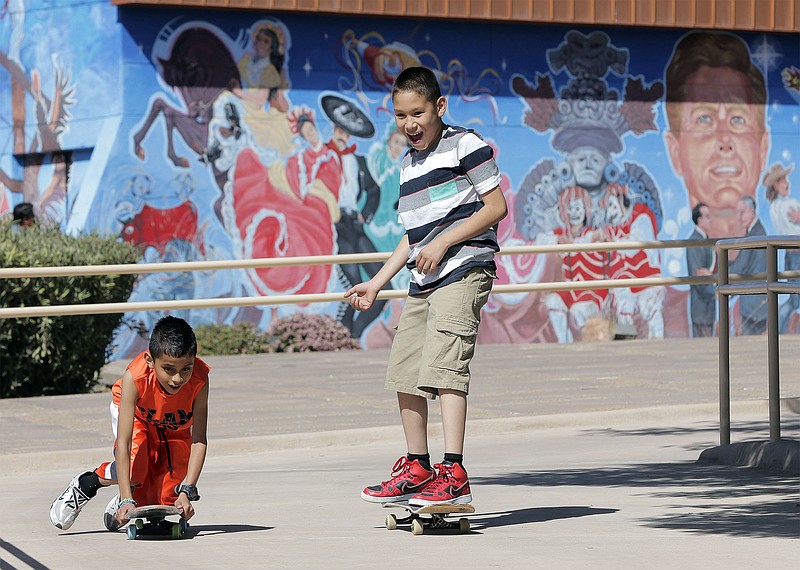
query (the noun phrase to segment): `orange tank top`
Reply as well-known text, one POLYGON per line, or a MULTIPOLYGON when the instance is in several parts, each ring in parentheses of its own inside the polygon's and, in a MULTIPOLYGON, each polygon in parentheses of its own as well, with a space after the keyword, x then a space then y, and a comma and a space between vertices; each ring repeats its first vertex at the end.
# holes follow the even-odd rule
MULTIPOLYGON (((128 368, 133 377, 139 396, 136 402, 135 417, 146 425, 174 431, 188 430, 192 425, 194 401, 198 393, 207 382, 210 368, 202 359, 196 357, 191 378, 176 394, 172 395, 165 392, 156 377, 155 371, 148 366, 145 358, 146 350, 133 359, 128 368)), ((121 400, 122 378, 112 386, 113 401, 118 407, 121 400)))

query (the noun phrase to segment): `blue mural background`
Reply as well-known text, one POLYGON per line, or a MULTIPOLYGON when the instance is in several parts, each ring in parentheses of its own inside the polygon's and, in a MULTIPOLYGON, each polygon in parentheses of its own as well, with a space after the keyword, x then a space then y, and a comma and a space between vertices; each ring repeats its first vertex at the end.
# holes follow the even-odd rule
MULTIPOLYGON (((501 226, 502 245, 542 243, 565 233, 556 225, 527 233, 520 221, 527 181, 541 183, 545 162, 555 168, 567 158, 554 144, 555 128, 533 129, 524 121, 530 105, 514 86, 539 86, 548 77, 556 96, 579 79, 567 66, 553 66, 554 52, 570 48, 567 37, 608 43, 602 48, 619 60, 581 78, 606 93, 599 99, 625 101, 627 84, 634 81, 659 96, 641 103, 642 120, 652 125, 637 133, 626 127, 618 131, 619 149, 609 152, 612 166, 642 180, 652 202, 637 198, 658 239, 683 239, 692 235, 691 204, 683 179, 674 172, 665 141, 667 126, 663 91, 667 63, 685 31, 664 29, 596 28, 357 18, 251 12, 149 9, 94 3, 9 0, 0 16, 0 183, 0 213, 26 199, 70 233, 98 231, 140 244, 144 261, 237 259, 255 251, 282 251, 285 256, 337 252, 343 236, 333 231, 344 191, 342 159, 328 147, 306 141, 298 127, 311 115, 323 145, 335 135, 334 124, 321 104, 325 95, 362 110, 374 127, 374 135, 348 138, 382 192, 377 210, 368 213, 370 197, 361 196, 357 207, 375 221, 364 225, 364 233, 377 250, 389 251, 402 233, 390 214, 397 163, 389 146, 393 121, 389 94, 393 77, 406 65, 423 64, 436 70, 450 103, 445 121, 477 129, 495 148, 512 214, 501 226), (258 88, 242 80, 241 71, 257 57, 255 38, 261 27, 276 31, 284 61, 262 94, 270 98, 255 111, 242 102, 258 88), (194 50, 175 63, 184 84, 195 88, 178 90, 165 75, 165 65, 182 33, 199 28, 194 50), (261 215, 275 222, 261 243, 245 233, 261 215), (170 133, 163 112, 145 129, 148 115, 161 100, 180 125, 170 133), (315 164, 322 191, 302 184, 315 164), (64 152, 70 153, 68 180, 59 168, 64 152), (222 85, 227 74, 240 74, 240 86, 222 85), (38 155, 42 164, 34 174, 26 157, 38 155), (325 229, 313 240, 303 233, 325 229)), ((769 148, 766 164, 793 165, 800 138, 800 41, 795 34, 738 34, 767 81, 769 148)), ((342 291, 347 279, 337 270, 305 276, 231 271, 144 275, 138 282, 131 301, 253 295, 265 293, 342 291)), ((495 295, 486 309, 481 342, 571 341, 572 337, 552 316, 553 304, 543 295, 495 295)), ((688 287, 666 287, 648 304, 659 316, 632 309, 640 336, 685 336, 689 334, 688 287)), ((266 329, 274 318, 297 311, 323 312, 344 319, 341 303, 296 307, 193 310, 182 315, 197 324, 249 320, 266 329)), ((501 257, 500 282, 536 282, 562 278, 558 256, 501 257)), ((366 347, 388 346, 400 304, 395 300, 359 329, 349 322, 366 347)), ((124 357, 142 348, 144 339, 129 325, 140 321, 147 329, 160 315, 131 312, 115 343, 115 357, 124 357)), ((662 250, 654 266, 664 276, 687 275, 684 250, 662 250)), ((774 230, 762 185, 756 191, 759 216, 770 234, 774 230)), ((589 46, 581 56, 570 52, 565 61, 600 62, 589 46)), ((614 304, 636 306, 636 299, 615 299, 614 304)), ((798 186, 796 169, 787 175, 791 186, 798 186)), ((368 278, 371 268, 363 265, 361 275, 368 278)), ((610 225, 595 221, 593 230, 610 225)), ((597 196, 589 209, 600 208, 597 196)))

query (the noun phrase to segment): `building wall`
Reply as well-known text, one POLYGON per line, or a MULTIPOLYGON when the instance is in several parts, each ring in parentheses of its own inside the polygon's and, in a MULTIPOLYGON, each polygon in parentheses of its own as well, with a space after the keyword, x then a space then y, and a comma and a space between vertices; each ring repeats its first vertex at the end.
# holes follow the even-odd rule
MULTIPOLYGON (((671 133, 666 114, 666 72, 677 45, 688 30, 564 26, 231 11, 110 6, 104 2, 66 2, 54 9, 49 2, 12 0, 0 21, 0 212, 25 199, 70 232, 100 231, 139 244, 147 262, 329 254, 353 247, 390 251, 402 233, 392 212, 397 196, 398 163, 389 144, 394 123, 389 88, 401 67, 422 64, 435 70, 449 102, 446 122, 476 129, 495 149, 511 214, 498 228, 502 245, 617 239, 682 239, 693 235, 691 209, 700 199, 712 205, 718 221, 714 237, 741 234, 735 213, 739 196, 753 195, 767 233, 776 233, 762 179, 772 165, 793 166, 800 138, 800 51, 796 34, 737 33, 732 36, 743 47, 744 61, 765 78, 766 105, 750 97, 737 75, 720 76, 695 93, 683 134, 671 133), (312 118, 322 144, 332 140, 337 103, 357 107, 363 129, 349 138, 354 156, 362 156, 380 192, 375 213, 364 195, 355 207, 366 210, 367 224, 335 227, 342 210, 354 207, 342 182, 355 176, 329 145, 316 146, 302 137, 303 115, 312 118), (280 54, 261 76, 253 63, 256 36, 261 27, 276 33, 280 54), (585 199, 586 227, 567 229, 564 196, 585 199), (608 210, 613 198, 622 203, 625 219, 616 222, 608 210)), ((687 286, 578 295, 495 294, 483 314, 481 342, 537 342, 579 339, 598 319, 631 322, 641 337, 687 336, 691 329, 687 286)), ((348 276, 334 269, 286 269, 257 272, 235 271, 149 275, 139 280, 132 301, 344 290, 348 276)), ((537 282, 588 277, 687 275, 684 250, 665 250, 653 258, 636 251, 620 256, 499 256, 498 283, 537 282)), ((192 323, 253 321, 265 329, 274 318, 296 311, 324 312, 345 321, 367 347, 388 346, 401 303, 394 300, 375 315, 358 315, 352 323, 339 304, 269 309, 206 309, 186 313, 192 323)), ((117 357, 139 349, 142 341, 127 329, 120 334, 117 357)), ((159 315, 137 312, 127 316, 149 327, 159 315)), ((367 278, 376 268, 364 265, 360 275, 367 278)), ((408 278, 401 275, 392 284, 404 288, 408 278)))

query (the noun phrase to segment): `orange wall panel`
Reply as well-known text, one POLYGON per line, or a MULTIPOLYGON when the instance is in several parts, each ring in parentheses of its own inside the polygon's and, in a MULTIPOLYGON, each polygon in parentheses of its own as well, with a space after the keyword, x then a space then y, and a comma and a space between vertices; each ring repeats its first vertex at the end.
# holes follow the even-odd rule
POLYGON ((717 1, 715 7, 715 26, 720 27, 730 27, 733 23, 733 5, 731 0, 717 1))
POLYGON ((798 12, 800 12, 800 7, 798 7, 795 0, 776 0, 775 9, 775 19, 774 21, 775 29, 780 30, 800 30, 800 22, 798 18, 798 12))
POLYGON ((429 13, 427 9, 427 2, 424 0, 407 0, 406 5, 406 14, 413 17, 420 17, 427 16, 429 13))
POLYGON ((384 5, 384 13, 388 15, 393 15, 404 14, 406 9, 405 2, 404 0, 385 0, 384 5))
POLYGON ((435 17, 440 17, 455 16, 454 12, 460 14, 462 18, 465 14, 464 11, 466 2, 463 0, 460 2, 454 2, 446 0, 428 0, 426 11, 427 15, 435 17), (447 5, 451 3, 451 7, 447 5))
POLYGON ((532 0, 532 6, 531 17, 536 20, 548 22, 554 18, 554 12, 552 0, 532 0))
POLYGON ((675 20, 676 3, 675 0, 661 0, 655 2, 654 11, 654 20, 656 25, 667 25, 674 24, 675 20))
POLYGON ((633 24, 635 21, 635 4, 634 0, 617 0, 614 4, 614 12, 615 10, 614 19, 615 23, 620 24, 633 24))
POLYGON ((713 27, 715 20, 715 3, 701 0, 702 1, 697 2, 695 8, 695 25, 698 27, 713 27))
POLYGON ((635 19, 636 25, 653 25, 656 23, 655 4, 653 0, 636 0, 635 7, 635 19))
POLYGON ((510 19, 512 15, 512 0, 493 0, 491 4, 490 12, 489 16, 492 18, 503 19, 510 19))
POLYGON ((346 11, 352 13, 363 13, 363 8, 361 0, 340 0, 341 11, 346 11))
POLYGON ((697 5, 706 2, 707 4, 707 0, 675 0, 674 13, 674 24, 683 27, 694 27, 696 20, 696 13, 697 5))
POLYGON ((618 23, 614 14, 616 5, 623 2, 616 2, 613 0, 598 0, 595 5, 594 10, 594 21, 598 23, 613 24, 618 23))
POLYGON ((754 0, 735 0, 734 7, 734 23, 738 29, 746 29, 753 28, 755 24, 754 5, 754 0))
POLYGON ((553 16, 556 21, 574 21, 575 14, 574 13, 574 2, 555 2, 553 5, 553 16))

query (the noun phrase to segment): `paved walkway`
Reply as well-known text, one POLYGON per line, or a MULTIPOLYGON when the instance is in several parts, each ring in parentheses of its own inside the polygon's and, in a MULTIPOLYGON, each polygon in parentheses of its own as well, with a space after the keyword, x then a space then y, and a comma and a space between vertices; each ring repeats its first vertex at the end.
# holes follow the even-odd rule
MULTIPOLYGON (((105 569, 122 555, 157 566, 159 559, 198 568, 381 568, 442 563, 460 568, 634 568, 783 567, 800 552, 800 493, 795 475, 695 462, 702 451, 718 445, 717 340, 671 340, 553 345, 482 345, 474 362, 466 461, 472 480, 476 511, 469 536, 413 536, 405 530, 389 532, 382 527, 386 512, 357 498, 362 486, 386 479, 392 463, 405 450, 394 398, 381 387, 388 351, 213 357, 209 457, 199 485, 202 497, 186 541, 129 541, 104 531, 101 514, 112 494, 108 489, 87 505, 72 529, 61 533, 50 525, 46 509, 72 476, 110 456, 109 393, 0 401, 0 505, 5 514, 0 523, 0 568, 105 569)), ((732 339, 732 404, 733 443, 768 439, 766 338, 732 339)), ((798 362, 800 358, 800 336, 782 338, 783 438, 800 441, 798 362)), ((437 413, 431 413, 431 452, 436 460, 442 453, 437 413)), ((109 382, 119 375, 125 363, 111 363, 104 371, 109 382)))

